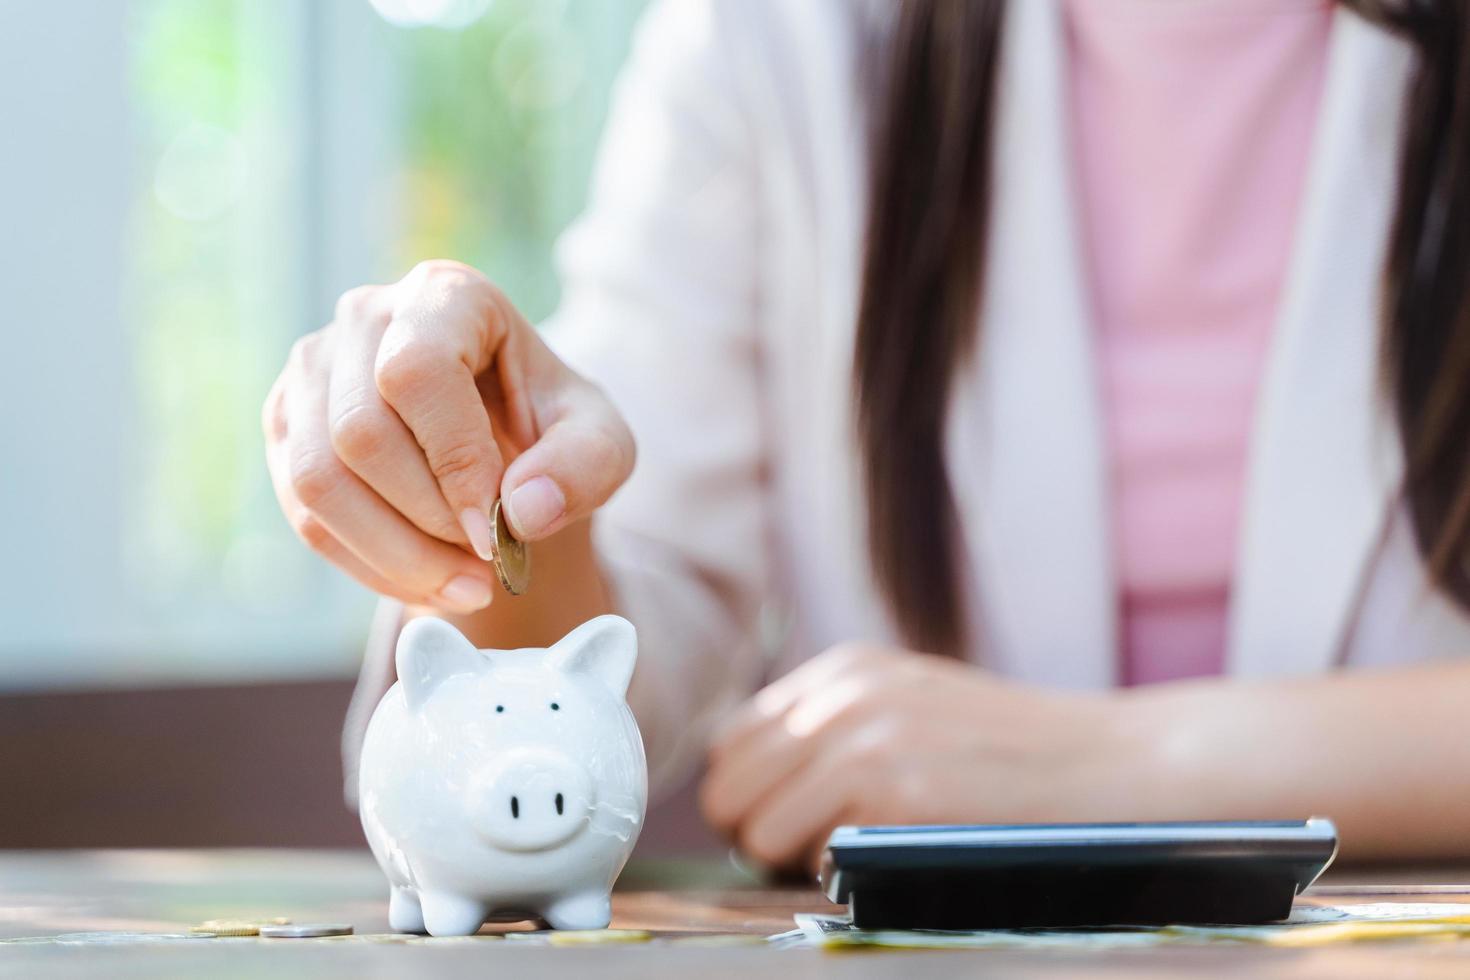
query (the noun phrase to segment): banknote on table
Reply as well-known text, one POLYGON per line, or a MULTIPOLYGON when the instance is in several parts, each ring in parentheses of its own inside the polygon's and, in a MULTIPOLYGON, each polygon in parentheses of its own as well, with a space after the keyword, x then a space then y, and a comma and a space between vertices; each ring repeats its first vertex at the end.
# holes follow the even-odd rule
POLYGON ((1470 937, 1470 904, 1444 903, 1366 903, 1343 906, 1298 904, 1284 923, 1252 926, 1173 926, 1168 930, 1181 940, 1247 942, 1284 946, 1301 946, 1380 939, 1406 939, 1418 937, 1470 937))
POLYGON ((1286 946, 1301 946, 1340 942, 1425 937, 1470 937, 1470 904, 1432 903, 1375 903, 1349 906, 1299 905, 1285 922, 1254 926, 1195 926, 1117 927, 1078 929, 1008 929, 965 931, 913 930, 866 930, 855 928, 847 917, 836 915, 796 914, 797 929, 769 938, 773 946, 838 947, 869 946, 895 948, 956 949, 1119 949, 1171 944, 1246 943, 1286 946))

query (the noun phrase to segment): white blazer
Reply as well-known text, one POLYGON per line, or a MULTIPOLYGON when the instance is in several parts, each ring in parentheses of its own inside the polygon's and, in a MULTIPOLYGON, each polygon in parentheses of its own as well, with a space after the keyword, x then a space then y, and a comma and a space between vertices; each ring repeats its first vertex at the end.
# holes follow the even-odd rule
MULTIPOLYGON (((547 333, 570 363, 608 388, 640 442, 636 474, 596 519, 595 539, 621 608, 639 627, 642 652, 633 697, 654 760, 670 773, 699 751, 706 723, 762 679, 843 640, 898 640, 868 566, 850 376, 866 193, 861 38, 881 6, 852 0, 670 0, 649 13, 618 91, 588 210, 560 247, 565 298, 547 333)), ((1412 60, 1408 48, 1350 13, 1338 12, 1294 254, 1260 398, 1232 601, 1227 670, 1234 677, 1275 677, 1419 660, 1470 651, 1470 620, 1427 585, 1398 492, 1402 455, 1376 372, 1380 270, 1394 202, 1400 106, 1412 60)), ((1065 113, 1059 0, 1020 0, 1008 6, 1001 71, 994 201, 981 348, 956 388, 946 453, 962 522, 975 662, 1015 679, 1075 689, 1113 685, 1119 657, 1097 370, 1080 265, 1065 113)))

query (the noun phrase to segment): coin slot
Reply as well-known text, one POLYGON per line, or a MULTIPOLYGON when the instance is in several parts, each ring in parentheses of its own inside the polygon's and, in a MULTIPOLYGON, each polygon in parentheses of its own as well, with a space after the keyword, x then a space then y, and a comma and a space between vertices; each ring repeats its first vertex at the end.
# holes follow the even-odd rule
POLYGON ((518 819, 519 815, 519 802, 517 796, 512 796, 510 800, 510 808, 513 819, 518 819))
POLYGON ((564 799, 562 793, 557 793, 555 797, 555 806, 558 816, 563 815, 564 809, 564 799))

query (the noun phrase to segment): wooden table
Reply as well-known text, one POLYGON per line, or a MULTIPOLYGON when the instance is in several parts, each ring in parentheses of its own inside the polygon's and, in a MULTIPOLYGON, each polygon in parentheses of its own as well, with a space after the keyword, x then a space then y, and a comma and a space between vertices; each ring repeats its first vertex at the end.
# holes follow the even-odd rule
MULTIPOLYGON (((1470 941, 1375 943, 1305 949, 1277 949, 1247 946, 1179 947, 1083 954, 1033 951, 830 951, 696 945, 688 937, 716 934, 768 935, 791 929, 793 912, 833 910, 815 890, 767 887, 726 862, 662 862, 630 865, 615 899, 615 927, 649 929, 659 938, 647 944, 557 948, 505 939, 401 946, 360 941, 231 940, 201 939, 164 945, 114 946, 0 943, 0 976, 229 977, 343 976, 400 980, 416 977, 568 977, 709 980, 727 977, 903 977, 908 980, 957 975, 1140 977, 1182 973, 1301 977, 1470 976, 1470 941)), ((0 852, 0 940, 99 931, 179 932, 207 918, 288 916, 297 921, 346 921, 362 934, 387 932, 384 881, 368 854, 356 851, 140 851, 0 852)), ((1407 869, 1337 870, 1319 886, 1334 901, 1470 901, 1470 895, 1444 883, 1470 881, 1470 868, 1429 871, 1407 869), (1384 896, 1363 891, 1389 881, 1422 884, 1424 894, 1384 896)))

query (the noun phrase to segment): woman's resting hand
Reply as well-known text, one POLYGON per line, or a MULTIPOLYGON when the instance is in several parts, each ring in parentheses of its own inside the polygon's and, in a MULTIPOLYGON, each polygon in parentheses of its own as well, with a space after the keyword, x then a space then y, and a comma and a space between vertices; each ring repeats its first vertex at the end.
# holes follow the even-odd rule
POLYGON ((423 262, 397 284, 356 288, 340 298, 333 323, 299 340, 265 402, 263 414, 269 468, 280 505, 295 531, 308 545, 376 593, 461 614, 488 606, 492 593, 490 513, 498 497, 514 533, 523 540, 539 540, 595 510, 626 480, 634 464, 634 443, 627 425, 599 389, 562 364, 498 289, 476 270, 450 261, 423 262))
POLYGON ((851 645, 830 649, 767 687, 738 711, 713 744, 701 801, 707 819, 762 864, 784 869, 815 861, 831 829, 840 824, 983 823, 1054 819, 1058 813, 1085 820, 1115 808, 1122 786, 1109 782, 1118 772, 1109 762, 1128 757, 1127 739, 1116 721, 1115 695, 1053 692, 1012 683, 955 660, 878 647, 851 645))

